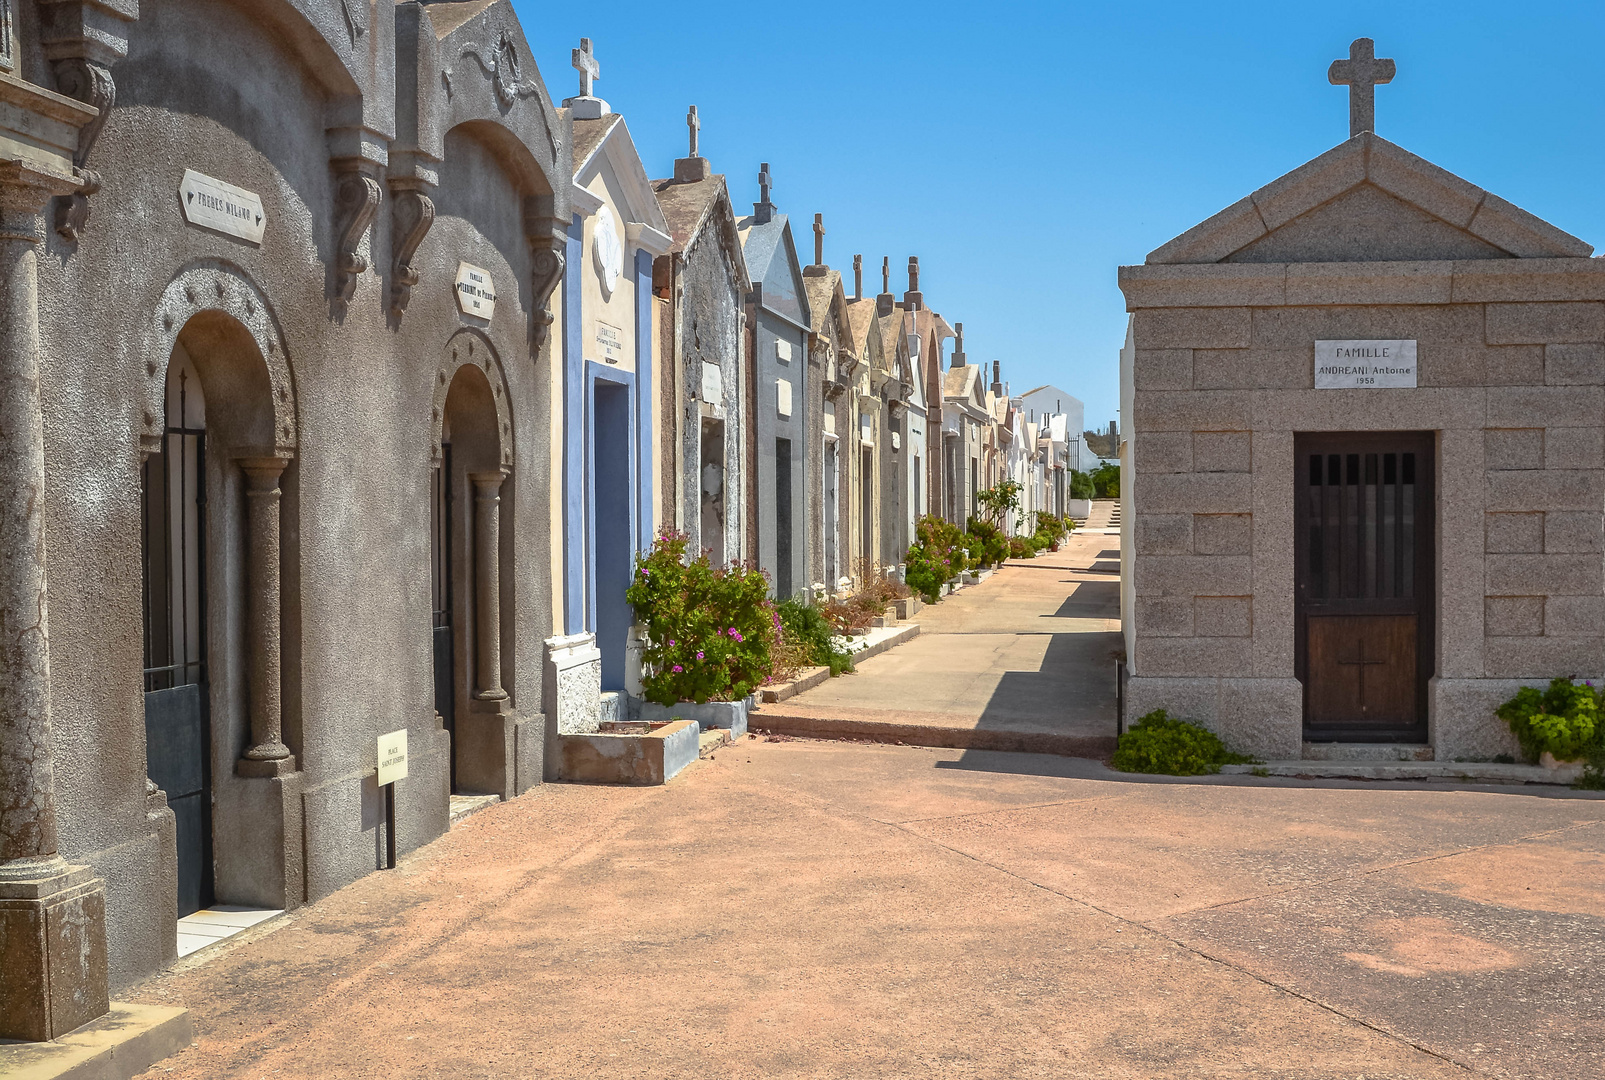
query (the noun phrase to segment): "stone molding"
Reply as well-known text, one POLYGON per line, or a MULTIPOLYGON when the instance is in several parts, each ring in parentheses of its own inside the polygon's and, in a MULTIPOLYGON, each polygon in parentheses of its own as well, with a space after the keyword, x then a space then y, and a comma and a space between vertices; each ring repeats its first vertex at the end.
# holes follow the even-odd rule
POLYGON ((1409 305, 1462 303, 1605 300, 1605 260, 1570 258, 1321 263, 1133 265, 1119 267, 1118 278, 1128 311, 1157 308, 1328 306, 1335 304, 1369 305, 1392 304, 1409 305))
POLYGON ((1150 265, 1217 263, 1296 218, 1366 181, 1430 214, 1520 258, 1570 257, 1585 258, 1592 254, 1592 246, 1541 219, 1370 132, 1364 132, 1268 184, 1151 252, 1145 261, 1150 265))
POLYGON ((349 304, 355 292, 357 280, 369 267, 369 260, 359 253, 360 244, 377 214, 382 195, 381 185, 366 171, 367 163, 359 160, 348 160, 335 163, 337 175, 335 207, 336 242, 335 263, 335 301, 341 305, 349 304))
POLYGON ((471 364, 482 370, 491 386, 497 421, 498 439, 498 460, 505 470, 513 465, 513 438, 510 419, 509 392, 503 367, 494 347, 479 329, 465 327, 458 330, 448 342, 444 358, 437 370, 431 416, 431 459, 437 465, 443 460, 442 444, 445 406, 451 383, 461 367, 471 364))
POLYGON ((138 428, 142 453, 159 452, 164 428, 167 364, 182 329, 193 316, 203 311, 219 311, 241 324, 254 338, 269 375, 274 420, 273 454, 293 455, 297 446, 296 398, 293 378, 278 321, 264 294, 241 268, 222 260, 206 259, 187 265, 166 285, 146 329, 147 336, 131 353, 147 357, 142 411, 138 428))
POLYGON ((436 211, 433 201, 417 182, 410 184, 392 179, 392 240, 393 250, 390 312, 397 320, 401 319, 410 301, 412 288, 420 281, 420 274, 411 262, 433 223, 436 211))

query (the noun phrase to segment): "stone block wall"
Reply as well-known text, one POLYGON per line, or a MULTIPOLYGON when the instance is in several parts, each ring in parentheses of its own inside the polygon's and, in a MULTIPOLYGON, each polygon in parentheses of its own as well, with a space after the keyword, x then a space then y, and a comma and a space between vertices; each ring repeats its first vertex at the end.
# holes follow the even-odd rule
POLYGON ((1437 652, 1429 724, 1439 758, 1510 752, 1514 746, 1491 710, 1524 683, 1605 673, 1605 298, 1605 276, 1591 259, 1458 263, 1127 267, 1121 273, 1133 314, 1131 457, 1134 645, 1128 716, 1159 706, 1209 722, 1243 749, 1267 756, 1297 756, 1302 735, 1302 688, 1294 677, 1294 433, 1322 431, 1429 430, 1437 433, 1437 652), (1416 389, 1314 390, 1313 371, 1316 339, 1417 339, 1420 383, 1416 389), (1351 303, 1315 304, 1334 289, 1351 303))

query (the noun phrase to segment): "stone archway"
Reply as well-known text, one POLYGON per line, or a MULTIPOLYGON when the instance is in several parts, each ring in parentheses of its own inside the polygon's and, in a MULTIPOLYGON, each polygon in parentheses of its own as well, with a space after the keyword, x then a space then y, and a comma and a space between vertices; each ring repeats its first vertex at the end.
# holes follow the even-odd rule
POLYGON ((220 902, 277 908, 296 907, 300 897, 298 730, 286 734, 284 699, 299 684, 295 673, 286 679, 282 661, 286 613, 281 591, 282 561, 295 559, 295 542, 282 543, 281 502, 296 481, 293 466, 298 433, 294 384, 281 335, 265 296, 241 270, 219 260, 186 266, 164 289, 146 329, 144 399, 137 422, 144 486, 147 768, 167 785, 189 780, 184 796, 200 795, 203 809, 190 824, 188 847, 175 852, 175 868, 192 906, 214 896, 220 902), (176 620, 152 618, 156 607, 170 607, 174 587, 181 587, 188 623, 181 643, 171 633, 176 620), (183 523, 179 544, 149 542, 176 521, 183 523), (210 865, 210 878, 194 889, 195 861, 210 865))
POLYGON ((512 470, 513 454, 509 394, 502 365, 489 341, 476 330, 464 328, 451 337, 436 370, 431 425, 432 641, 436 712, 451 737, 452 790, 467 793, 513 795, 516 768, 507 751, 514 715, 503 663, 503 641, 512 606, 503 602, 503 565, 511 560, 512 542, 502 531, 504 482, 512 470))

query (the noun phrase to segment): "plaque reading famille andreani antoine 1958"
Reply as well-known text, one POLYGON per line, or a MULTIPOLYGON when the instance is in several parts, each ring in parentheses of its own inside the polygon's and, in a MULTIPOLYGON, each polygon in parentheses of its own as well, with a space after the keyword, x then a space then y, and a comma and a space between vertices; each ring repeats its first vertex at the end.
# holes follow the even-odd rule
POLYGON ((1315 388, 1413 388, 1417 386, 1417 340, 1339 340, 1319 341, 1315 342, 1315 388))

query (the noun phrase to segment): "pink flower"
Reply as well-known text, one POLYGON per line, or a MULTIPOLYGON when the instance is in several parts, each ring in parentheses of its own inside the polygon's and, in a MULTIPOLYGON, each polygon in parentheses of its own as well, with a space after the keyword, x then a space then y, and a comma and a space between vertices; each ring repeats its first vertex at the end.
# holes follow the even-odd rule
POLYGON ((672 673, 682 673, 683 671, 682 666, 677 664, 672 667, 672 673))
POLYGON ((704 654, 702 651, 698 651, 696 655, 698 660, 704 660, 704 654))
POLYGON ((669 639, 667 643, 670 647, 674 646, 677 642, 673 639, 669 639))

